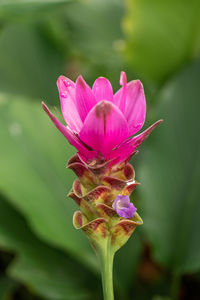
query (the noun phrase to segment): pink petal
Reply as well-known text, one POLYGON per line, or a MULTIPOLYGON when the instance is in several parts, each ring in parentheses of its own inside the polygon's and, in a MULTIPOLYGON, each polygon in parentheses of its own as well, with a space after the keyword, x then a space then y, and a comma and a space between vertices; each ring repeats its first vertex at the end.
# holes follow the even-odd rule
POLYGON ((104 156, 128 137, 128 129, 127 122, 124 117, 121 111, 112 103, 108 101, 104 100, 97 104, 89 113, 85 121, 82 129, 80 133, 80 139, 95 150, 101 152, 104 156))
POLYGON ((89 159, 95 157, 96 157, 97 153, 94 151, 90 151, 83 145, 78 136, 73 133, 69 128, 68 126, 64 126, 50 111, 44 102, 42 102, 42 106, 44 110, 47 114, 51 120, 57 128, 66 138, 70 144, 74 146, 77 150, 84 154, 84 156, 88 158, 89 159))
POLYGON ((76 105, 81 119, 84 123, 84 121, 87 115, 91 109, 97 102, 90 87, 87 85, 82 76, 80 76, 77 78, 76 85, 76 105))
POLYGON ((113 101, 113 93, 112 86, 108 79, 107 79, 103 77, 100 77, 95 80, 95 81, 92 88, 93 94, 95 95, 97 102, 104 100, 113 101))
POLYGON ((74 131, 79 132, 83 125, 83 123, 80 117, 76 107, 75 96, 75 86, 74 82, 67 78, 63 76, 60 76, 57 81, 57 84, 59 92, 61 105, 61 108, 63 116, 70 129, 74 131))
MULTIPOLYGON (((132 81, 127 84, 126 93, 126 99, 125 110, 124 114, 128 123, 129 130, 129 134, 132 135, 139 131, 142 127, 144 123, 146 114, 146 104, 143 86, 139 80, 134 80, 136 81, 132 81)), ((114 103, 116 103, 116 105, 120 107, 120 99, 122 98, 123 88, 121 88, 114 96, 114 103)))
POLYGON ((135 149, 134 150, 142 143, 144 142, 149 135, 159 124, 163 122, 163 120, 159 120, 153 124, 148 128, 144 131, 138 135, 134 137, 127 141, 127 142, 133 146, 134 146, 135 149))
POLYGON ((149 135, 163 120, 159 120, 156 122, 147 129, 140 134, 127 140, 124 142, 116 149, 111 152, 108 158, 109 159, 117 158, 117 162, 115 161, 112 163, 118 163, 124 160, 134 153, 133 152, 140 146, 140 144, 144 142, 144 141, 149 135))
POLYGON ((122 87, 119 102, 120 100, 119 105, 119 107, 124 114, 125 112, 126 101, 127 87, 127 79, 126 74, 125 72, 121 72, 120 79, 120 85, 122 85, 122 87))

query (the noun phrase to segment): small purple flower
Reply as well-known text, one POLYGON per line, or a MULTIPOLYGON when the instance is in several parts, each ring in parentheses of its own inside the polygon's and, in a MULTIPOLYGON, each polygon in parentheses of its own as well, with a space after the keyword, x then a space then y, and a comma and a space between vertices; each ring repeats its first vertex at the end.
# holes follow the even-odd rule
POLYGON ((134 215, 137 209, 130 201, 130 199, 128 195, 118 195, 114 201, 112 206, 116 211, 119 216, 125 218, 132 218, 134 215))

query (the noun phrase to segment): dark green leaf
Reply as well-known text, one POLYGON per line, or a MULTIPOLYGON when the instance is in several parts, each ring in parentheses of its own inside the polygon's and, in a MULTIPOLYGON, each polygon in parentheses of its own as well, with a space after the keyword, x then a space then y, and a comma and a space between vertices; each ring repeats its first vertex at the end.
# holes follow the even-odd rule
POLYGON ((159 98, 159 106, 154 120, 161 118, 165 119, 163 123, 149 138, 149 145, 146 147, 139 174, 138 179, 142 184, 140 189, 144 204, 144 213, 143 215, 144 225, 147 235, 153 246, 155 257, 161 263, 176 271, 181 272, 195 271, 200 269, 200 237, 199 233, 200 223, 200 203, 199 199, 200 161, 199 119, 200 103, 199 98, 200 92, 200 61, 192 65, 170 82, 163 90, 159 98))
POLYGON ((124 291, 128 292, 128 290, 132 284, 133 280, 136 275, 138 265, 140 261, 141 252, 142 244, 139 235, 138 229, 136 229, 136 230, 130 239, 117 253, 115 259, 115 266, 114 268, 116 281, 117 285, 124 289, 124 291))
POLYGON ((0 299, 2 300, 11 299, 8 297, 10 297, 14 289, 16 288, 17 284, 12 280, 4 276, 5 277, 1 276, 0 277, 0 299))
MULTIPOLYGON (((56 300, 87 299, 88 294, 83 287, 83 279, 86 273, 69 257, 63 253, 47 246, 47 245, 38 240, 29 229, 23 218, 7 203, 1 199, 0 202, 0 247, 8 251, 16 252, 17 256, 13 263, 11 263, 8 272, 10 276, 26 285, 36 293, 48 299, 56 300)), ((7 288, 7 280, 4 288, 7 288)))

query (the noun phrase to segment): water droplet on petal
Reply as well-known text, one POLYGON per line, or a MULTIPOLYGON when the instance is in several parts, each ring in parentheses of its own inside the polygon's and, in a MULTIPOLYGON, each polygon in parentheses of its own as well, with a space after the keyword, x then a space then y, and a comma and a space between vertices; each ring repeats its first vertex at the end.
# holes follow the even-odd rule
POLYGON ((63 92, 59 95, 62 96, 60 97, 67 98, 67 93, 66 92, 63 92))
POLYGON ((64 80, 65 86, 68 87, 72 86, 71 82, 67 80, 64 80))

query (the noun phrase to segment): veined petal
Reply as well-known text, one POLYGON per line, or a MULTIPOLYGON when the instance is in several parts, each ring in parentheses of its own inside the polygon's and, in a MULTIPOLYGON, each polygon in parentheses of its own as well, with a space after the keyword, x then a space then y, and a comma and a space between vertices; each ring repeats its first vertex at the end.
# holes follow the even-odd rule
POLYGON ((51 120, 60 132, 65 136, 69 143, 75 147, 81 154, 82 152, 84 156, 89 159, 97 156, 97 154, 95 151, 91 151, 86 148, 80 140, 79 137, 72 132, 68 126, 64 126, 50 111, 49 109, 44 102, 42 102, 42 106, 44 110, 47 114, 51 120))
POLYGON ((112 86, 109 80, 103 77, 100 77, 95 80, 95 81, 92 88, 93 93, 96 98, 97 102, 104 100, 113 101, 113 93, 112 86))
POLYGON ((90 111, 85 121, 82 129, 80 133, 80 139, 95 150, 101 152, 104 156, 128 137, 128 127, 127 122, 124 117, 121 111, 113 103, 104 100, 98 103, 97 103, 95 107, 90 111))
POLYGON ((61 108, 63 116, 70 129, 76 132, 80 132, 81 127, 82 129, 83 123, 76 108, 75 95, 75 83, 69 79, 63 76, 60 76, 57 81, 57 84, 59 92, 61 105, 61 108))
MULTIPOLYGON (((144 123, 146 114, 146 103, 143 86, 139 80, 135 80, 133 81, 132 81, 127 84, 126 93, 126 97, 125 110, 124 114, 126 118, 128 124, 129 130, 129 134, 132 135, 139 131, 142 127, 144 123)), ((123 92, 123 88, 121 88, 114 96, 114 103, 116 103, 116 105, 120 107, 120 99, 122 98, 123 92)))
POLYGON ((84 123, 84 121, 87 115, 91 109, 97 102, 95 97, 90 87, 87 85, 82 76, 77 77, 76 85, 75 89, 76 91, 75 96, 76 94, 76 106, 78 110, 81 119, 84 123))
POLYGON ((149 135, 163 120, 159 120, 156 122, 144 131, 138 135, 127 140, 121 144, 121 145, 111 152, 110 151, 110 155, 106 158, 110 159, 117 158, 117 161, 113 161, 113 163, 118 163, 124 160, 134 153, 133 152, 140 146, 140 144, 144 142, 144 141, 149 135))

